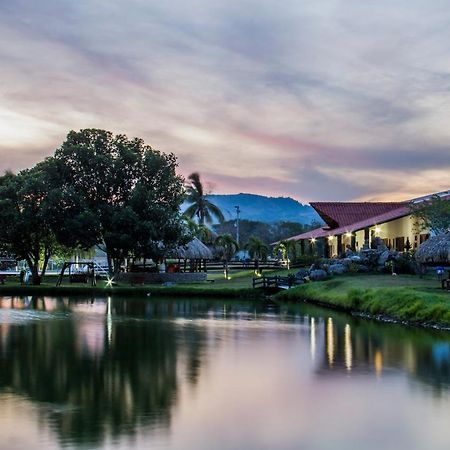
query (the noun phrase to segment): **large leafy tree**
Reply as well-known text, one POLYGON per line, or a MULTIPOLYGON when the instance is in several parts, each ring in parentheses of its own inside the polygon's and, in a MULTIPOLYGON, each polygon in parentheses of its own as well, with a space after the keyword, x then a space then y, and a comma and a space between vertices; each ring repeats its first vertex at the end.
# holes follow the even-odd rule
POLYGON ((184 229, 179 211, 184 195, 183 179, 176 174, 177 163, 175 156, 154 150, 141 139, 129 139, 124 135, 114 135, 106 130, 87 129, 77 132, 71 131, 52 159, 50 179, 59 188, 52 198, 55 212, 53 226, 59 240, 68 245, 86 248, 96 245, 106 251, 110 273, 117 273, 126 257, 150 257, 158 261, 168 249, 184 242, 184 229))
POLYGON ((411 214, 418 220, 420 229, 423 230, 429 230, 436 234, 444 233, 450 230, 450 200, 442 198, 436 195, 429 200, 411 204, 411 214))
POLYGON ((67 253, 67 249, 58 244, 51 226, 48 205, 51 190, 46 175, 47 163, 43 162, 31 169, 22 171, 17 176, 9 173, 0 178, 0 245, 6 251, 14 255, 18 259, 26 260, 32 274, 32 284, 39 284, 41 278, 45 274, 50 256, 61 253, 67 253))
POLYGON ((193 173, 188 177, 189 183, 186 188, 186 202, 190 205, 186 210, 184 214, 191 219, 197 216, 199 225, 204 225, 205 223, 212 223, 214 217, 220 222, 224 222, 224 217, 220 209, 208 199, 202 182, 201 182, 199 173, 193 173))

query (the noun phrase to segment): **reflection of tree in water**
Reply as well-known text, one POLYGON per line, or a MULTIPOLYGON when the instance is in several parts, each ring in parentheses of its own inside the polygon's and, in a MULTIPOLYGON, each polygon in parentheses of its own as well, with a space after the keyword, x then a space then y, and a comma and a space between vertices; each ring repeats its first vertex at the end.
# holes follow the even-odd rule
MULTIPOLYGON (((1 361, 0 388, 9 388, 34 400, 52 405, 51 421, 63 441, 92 443, 101 442, 107 435, 113 438, 126 433, 132 434, 139 425, 169 426, 172 406, 176 400, 177 388, 177 353, 180 349, 175 324, 167 320, 149 320, 115 319, 115 314, 125 308, 127 315, 140 316, 145 313, 146 302, 114 302, 112 308, 113 315, 112 330, 108 330, 108 320, 101 315, 87 326, 95 328, 103 327, 102 346, 90 350, 80 344, 80 328, 83 323, 82 314, 79 319, 53 320, 17 325, 0 325, 0 357, 1 361)), ((197 372, 201 364, 201 346, 204 341, 199 328, 190 327, 182 332, 188 335, 189 345, 187 370, 192 372, 191 365, 197 372)))

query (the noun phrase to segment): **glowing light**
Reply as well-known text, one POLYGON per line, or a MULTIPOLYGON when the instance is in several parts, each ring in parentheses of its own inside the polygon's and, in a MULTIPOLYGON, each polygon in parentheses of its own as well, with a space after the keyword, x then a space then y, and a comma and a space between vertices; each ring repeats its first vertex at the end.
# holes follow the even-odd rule
POLYGON ((331 241, 334 239, 334 236, 328 236, 328 240, 331 241))
POLYGON ((313 245, 316 241, 316 238, 311 238, 310 241, 313 245))
POLYGON ((347 232, 346 231, 345 236, 350 238, 351 236, 352 238, 352 232, 347 232))
POLYGON ((310 334, 310 347, 311 357, 313 361, 315 359, 316 347, 316 331, 315 318, 311 317, 310 334))
POLYGON ((110 278, 111 277, 107 276, 106 287, 112 287, 114 279, 114 277, 110 278))
POLYGON ((381 228, 378 226, 376 226, 375 229, 375 233, 378 234, 381 232, 381 228))
POLYGON ((351 329, 349 324, 346 324, 344 330, 344 345, 345 365, 347 370, 351 372, 352 366, 352 350, 351 333, 351 329))
POLYGON ((332 318, 328 318, 327 323, 326 335, 327 337, 326 344, 327 356, 328 362, 330 367, 332 367, 334 363, 335 350, 334 345, 335 347, 334 338, 334 329, 333 322, 332 318))
POLYGON ((382 354, 380 350, 378 350, 375 352, 374 359, 374 363, 376 375, 379 377, 381 375, 383 368, 383 359, 382 354))

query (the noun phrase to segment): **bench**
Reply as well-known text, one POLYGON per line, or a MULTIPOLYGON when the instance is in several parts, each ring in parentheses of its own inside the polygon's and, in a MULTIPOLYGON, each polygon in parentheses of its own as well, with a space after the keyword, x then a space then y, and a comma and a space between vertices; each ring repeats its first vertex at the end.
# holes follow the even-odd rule
POLYGON ((446 278, 448 279, 442 279, 441 281, 442 285, 442 289, 445 290, 446 290, 450 291, 450 278, 446 278))

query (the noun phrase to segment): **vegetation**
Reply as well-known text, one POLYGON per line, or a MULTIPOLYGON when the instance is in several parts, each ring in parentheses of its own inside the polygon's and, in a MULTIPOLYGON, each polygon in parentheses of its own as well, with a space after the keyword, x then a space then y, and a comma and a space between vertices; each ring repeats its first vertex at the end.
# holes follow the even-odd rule
MULTIPOLYGON (((247 242, 251 236, 255 236, 262 240, 266 244, 270 244, 302 233, 307 231, 314 227, 314 224, 306 225, 296 222, 283 221, 272 223, 268 223, 257 221, 242 219, 240 221, 240 237, 242 242, 247 242)), ((222 223, 213 225, 213 230, 219 234, 235 234, 235 220, 230 220, 222 223)))
POLYGON ((450 201, 442 199, 440 196, 434 195, 431 200, 411 205, 411 213, 419 222, 421 230, 430 230, 435 234, 443 233, 450 230, 450 201))
POLYGON ((224 274, 225 278, 228 278, 228 263, 234 255, 239 249, 239 245, 237 241, 229 234, 225 234, 223 235, 219 235, 215 240, 214 245, 220 248, 222 254, 222 258, 224 262, 224 274))
POLYGON ((183 214, 189 218, 197 217, 199 225, 205 225, 205 223, 212 223, 214 217, 221 222, 225 219, 220 209, 208 199, 203 184, 200 179, 200 175, 197 173, 192 173, 188 178, 190 182, 186 188, 186 202, 190 205, 183 214))
POLYGON ((71 130, 66 140, 51 158, 15 175, 9 173, 0 178, 0 250, 26 260, 32 273, 34 284, 38 284, 40 276, 44 275, 49 258, 64 252, 68 254, 97 246, 106 252, 110 273, 118 273, 125 258, 147 257, 158 261, 165 252, 188 241, 191 237, 185 226, 180 213, 180 207, 184 197, 184 180, 176 174, 177 161, 174 155, 162 153, 151 148, 140 139, 132 139, 103 130, 87 129, 77 132, 71 130))
POLYGON ((321 282, 309 283, 276 295, 279 300, 306 300, 346 311, 366 314, 372 316, 384 316, 391 319, 417 324, 437 324, 441 326, 450 326, 450 294, 440 289, 437 280, 428 280, 413 276, 404 275, 400 277, 394 277, 387 275, 348 275, 321 282))
POLYGON ((15 255, 16 258, 26 260, 32 275, 33 284, 39 284, 41 277, 45 275, 50 255, 66 254, 68 250, 57 242, 53 229, 50 225, 52 215, 49 209, 49 204, 51 193, 51 189, 48 184, 46 174, 46 163, 44 162, 31 169, 22 171, 17 176, 9 173, 0 178, 0 246, 4 252, 15 255))

